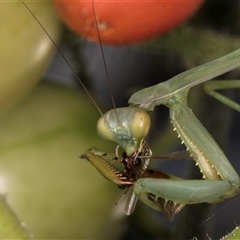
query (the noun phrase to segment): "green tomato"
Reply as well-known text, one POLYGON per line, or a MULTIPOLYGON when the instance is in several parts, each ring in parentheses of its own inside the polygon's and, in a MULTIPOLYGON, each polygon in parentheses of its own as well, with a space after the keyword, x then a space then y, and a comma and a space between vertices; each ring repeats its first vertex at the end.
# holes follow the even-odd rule
POLYGON ((27 224, 31 232, 39 239, 90 239, 117 238, 121 225, 114 203, 119 199, 120 190, 113 184, 104 179, 90 163, 83 159, 78 158, 78 155, 85 152, 85 150, 95 145, 101 149, 114 152, 114 145, 106 141, 100 139, 96 132, 96 124, 99 114, 93 105, 83 93, 56 85, 43 83, 38 86, 23 102, 0 118, 0 192, 6 196, 6 200, 19 218, 27 224))
MULTIPOLYGON (((42 29, 21 1, 2 1, 0 4, 0 14, 1 18, 0 31, 0 67, 1 71, 0 76, 0 113, 12 106, 28 92, 35 84, 39 79, 43 71, 46 67, 54 49, 53 45, 46 34, 42 29)), ((51 2, 41 1, 33 2, 26 1, 26 3, 50 34, 55 41, 59 38, 60 32, 60 22, 53 9, 51 2)))

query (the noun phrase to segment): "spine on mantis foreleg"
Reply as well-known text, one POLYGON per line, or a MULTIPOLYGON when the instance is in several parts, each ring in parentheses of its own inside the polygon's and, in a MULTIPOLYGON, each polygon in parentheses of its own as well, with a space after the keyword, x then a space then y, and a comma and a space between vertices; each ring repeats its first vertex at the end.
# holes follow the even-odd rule
POLYGON ((238 194, 239 190, 239 177, 238 175, 218 145, 212 137, 203 126, 193 113, 191 109, 187 105, 186 101, 178 95, 177 95, 169 101, 167 105, 169 106, 170 110, 170 118, 175 130, 178 134, 182 141, 191 153, 196 161, 203 175, 203 178, 210 180, 222 180, 227 182, 233 187, 233 191, 227 195, 229 198, 234 196, 238 194))

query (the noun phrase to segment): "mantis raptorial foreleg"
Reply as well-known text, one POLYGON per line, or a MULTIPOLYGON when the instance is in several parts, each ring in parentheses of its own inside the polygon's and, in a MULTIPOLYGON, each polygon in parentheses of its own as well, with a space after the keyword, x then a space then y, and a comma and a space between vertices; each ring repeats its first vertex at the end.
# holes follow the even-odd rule
MULTIPOLYGON (((234 52, 212 62, 200 66, 185 72, 167 81, 146 89, 139 91, 132 96, 129 102, 142 108, 148 110, 152 110, 157 105, 163 104, 170 108, 170 118, 176 132, 191 153, 206 180, 183 180, 179 181, 164 179, 152 179, 142 178, 135 182, 134 190, 140 199, 150 206, 156 208, 163 199, 184 205, 205 202, 215 203, 238 195, 240 191, 239 185, 240 180, 238 175, 224 154, 215 141, 195 116, 191 110, 187 105, 187 100, 188 92, 191 87, 209 80, 214 77, 240 66, 240 49, 234 52)), ((217 89, 240 87, 240 81, 215 81, 205 84, 208 93, 229 106, 239 111, 239 104, 214 91, 217 89)))

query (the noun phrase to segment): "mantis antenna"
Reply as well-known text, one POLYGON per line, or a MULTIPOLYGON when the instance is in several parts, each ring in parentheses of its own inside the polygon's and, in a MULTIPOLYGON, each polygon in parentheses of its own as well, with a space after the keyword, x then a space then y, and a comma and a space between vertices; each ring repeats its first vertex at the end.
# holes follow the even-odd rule
POLYGON ((106 75, 107 79, 107 81, 109 88, 110 95, 112 103, 116 116, 118 122, 120 123, 116 109, 116 105, 115 103, 113 94, 111 88, 112 90, 112 86, 108 71, 107 65, 104 52, 103 49, 101 38, 98 26, 96 15, 95 11, 94 0, 92 0, 92 7, 94 19, 95 24, 97 32, 98 39, 100 44, 101 54, 102 52, 102 57, 104 65, 106 75))
POLYGON ((24 1, 22 1, 22 2, 28 10, 30 13, 41 27, 44 32, 46 33, 50 40, 53 44, 60 54, 61 56, 67 64, 69 68, 70 68, 74 75, 77 79, 89 97, 101 115, 102 116, 104 115, 98 106, 96 102, 93 98, 90 93, 85 86, 81 80, 78 76, 76 72, 66 58, 58 46, 54 41, 50 35, 46 30, 41 23, 33 13, 24 1))

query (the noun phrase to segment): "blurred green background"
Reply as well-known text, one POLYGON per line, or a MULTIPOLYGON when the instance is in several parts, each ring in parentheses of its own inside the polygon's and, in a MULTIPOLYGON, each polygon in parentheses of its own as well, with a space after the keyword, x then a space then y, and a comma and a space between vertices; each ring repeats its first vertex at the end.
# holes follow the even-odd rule
MULTIPOLYGON (((115 239, 191 239, 195 236, 199 239, 217 239, 233 229, 240 220, 238 199, 226 201, 213 207, 209 203, 185 207, 178 215, 173 223, 166 222, 161 213, 152 210, 139 202, 133 216, 127 217, 123 215, 124 199, 118 206, 114 206, 124 192, 105 179, 86 161, 77 157, 92 145, 108 152, 115 152, 115 145, 100 139, 96 132, 96 124, 99 114, 79 85, 64 61, 62 61, 49 39, 21 2, 18 2, 1 2, 0 15, 4 24, 0 25, 1 38, 0 57, 1 74, 0 101, 0 192, 16 215, 25 222, 36 238, 115 239), (54 57, 49 67, 49 60, 54 57), (224 209, 217 213, 219 207, 224 209)), ((240 47, 240 1, 212 1, 207 1, 193 19, 169 33, 142 44, 121 47, 103 46, 109 73, 113 86, 112 90, 118 106, 127 106, 127 100, 134 91, 166 80, 180 72, 228 53, 240 47)), ((103 62, 99 44, 89 43, 73 34, 63 27, 51 6, 51 2, 26 2, 67 57, 102 108, 110 109, 111 105, 103 62)), ((189 102, 194 111, 221 146, 238 172, 240 172, 239 155, 239 114, 206 96, 199 87, 191 92, 189 102)), ((156 156, 183 148, 168 122, 168 110, 161 106, 152 114, 153 126, 148 138, 156 156)), ((154 162, 162 170, 188 178, 201 178, 198 169, 189 164, 161 162, 160 166, 154 162)), ((239 79, 240 74, 238 69, 220 79, 239 79)), ((234 90, 225 93, 239 102, 239 92, 234 90)))

